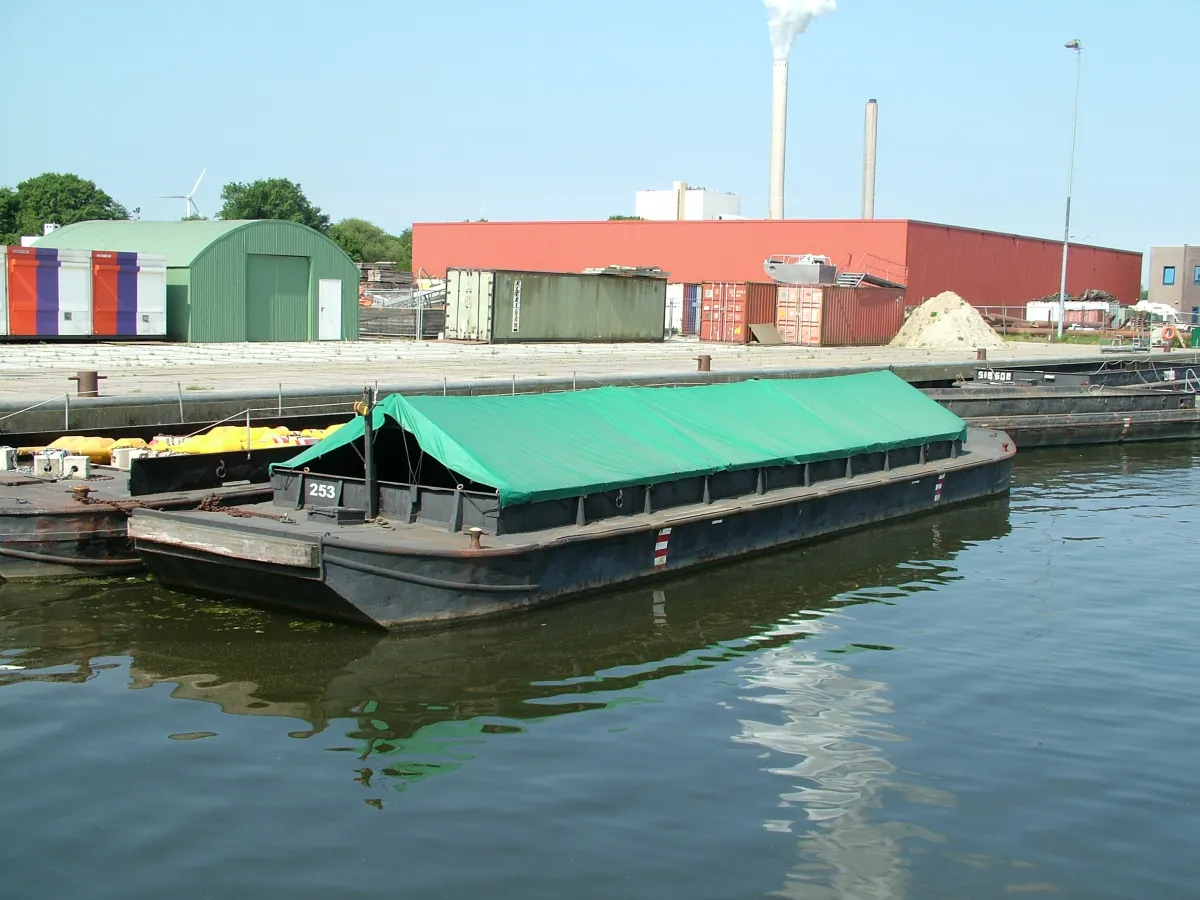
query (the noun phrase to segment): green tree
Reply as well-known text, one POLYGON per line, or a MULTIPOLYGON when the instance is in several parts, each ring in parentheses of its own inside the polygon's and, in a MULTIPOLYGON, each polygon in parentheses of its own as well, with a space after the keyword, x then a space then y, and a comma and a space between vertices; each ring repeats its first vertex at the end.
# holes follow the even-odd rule
POLYGON ((608 221, 620 221, 641 220, 644 218, 642 217, 634 215, 634 216, 619 214, 615 214, 608 217, 608 221))
POLYGON ((284 178, 273 178, 246 183, 229 183, 223 187, 221 196, 224 203, 218 217, 227 220, 254 219, 276 219, 301 223, 323 233, 328 232, 331 218, 311 203, 302 190, 300 185, 284 178))
POLYGON ((411 256, 412 238, 411 229, 407 229, 399 236, 390 234, 380 227, 362 218, 347 218, 331 226, 328 232, 329 237, 341 246, 357 262, 393 261, 401 271, 411 271, 411 256))
POLYGON ((128 219, 129 214, 125 207, 97 187, 94 182, 69 173, 47 173, 19 182, 15 191, 0 187, 0 239, 7 243, 16 243, 21 235, 41 235, 46 222, 65 225, 88 220, 128 219))
POLYGON ((0 244, 16 244, 20 240, 17 231, 17 214, 19 203, 16 192, 6 187, 0 187, 0 244))

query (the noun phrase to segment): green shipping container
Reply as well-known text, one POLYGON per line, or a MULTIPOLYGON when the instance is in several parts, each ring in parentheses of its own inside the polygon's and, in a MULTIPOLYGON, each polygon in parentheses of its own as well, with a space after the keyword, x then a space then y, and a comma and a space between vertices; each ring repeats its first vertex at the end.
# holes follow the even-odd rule
POLYGON ((450 269, 447 274, 446 338, 497 343, 530 342, 658 342, 663 340, 666 303, 666 278, 637 275, 554 273, 492 270, 450 269))

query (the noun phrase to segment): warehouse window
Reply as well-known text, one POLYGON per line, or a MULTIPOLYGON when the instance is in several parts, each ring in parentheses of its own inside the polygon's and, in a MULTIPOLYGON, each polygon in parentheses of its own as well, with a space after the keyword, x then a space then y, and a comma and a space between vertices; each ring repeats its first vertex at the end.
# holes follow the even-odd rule
POLYGON ((1193 283, 1196 285, 1200 285, 1200 266, 1194 266, 1194 278, 1193 283))
POLYGON ((1165 286, 1170 286, 1175 284, 1175 274, 1176 270, 1174 266, 1164 266, 1163 269, 1162 284, 1165 286))

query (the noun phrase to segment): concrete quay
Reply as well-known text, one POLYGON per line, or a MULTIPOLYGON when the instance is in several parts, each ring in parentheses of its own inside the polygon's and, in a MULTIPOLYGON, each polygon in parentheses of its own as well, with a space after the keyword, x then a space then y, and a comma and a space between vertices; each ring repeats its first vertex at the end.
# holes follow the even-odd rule
MULTIPOLYGON (((710 354, 714 371, 941 364, 975 366, 973 347, 954 352, 894 349, 885 347, 851 348, 702 344, 692 338, 648 344, 565 344, 487 345, 443 342, 383 341, 320 343, 167 344, 163 343, 27 344, 0 345, 0 402, 21 401, 27 404, 75 390, 68 377, 83 369, 100 372, 102 395, 117 396, 183 391, 192 395, 214 391, 315 388, 375 382, 397 384, 442 380, 480 380, 530 376, 570 376, 603 381, 605 375, 656 374, 696 371, 696 356, 710 354)), ((990 359, 1008 362, 1070 359, 1096 355, 1095 348, 1037 343, 1014 343, 1004 349, 989 351, 990 359)))
MULTIPOLYGON (((977 366, 1096 367, 1126 359, 1147 360, 1147 354, 1098 354, 1095 347, 1017 342, 989 353, 987 363, 977 362, 973 348, 957 352, 871 348, 819 348, 720 345, 680 339, 654 344, 578 344, 494 345, 399 341, 345 343, 180 345, 160 344, 37 344, 0 346, 0 435, 10 442, 18 435, 81 433, 187 432, 251 409, 255 423, 317 421, 346 414, 364 385, 377 384, 382 392, 469 394, 561 390, 611 384, 694 384, 762 377, 808 377, 890 367, 909 381, 930 385, 971 378, 977 366), (78 398, 69 376, 86 369, 101 373, 100 398, 78 398), (711 373, 697 373, 696 356, 711 355, 711 373)), ((1154 362, 1200 366, 1200 354, 1153 354, 1154 362)))

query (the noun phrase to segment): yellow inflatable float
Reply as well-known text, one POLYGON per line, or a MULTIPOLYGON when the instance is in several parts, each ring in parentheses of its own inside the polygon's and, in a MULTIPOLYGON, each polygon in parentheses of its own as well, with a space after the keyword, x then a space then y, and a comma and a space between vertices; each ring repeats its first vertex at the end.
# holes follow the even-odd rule
MULTIPOLYGON (((148 443, 140 438, 125 438, 117 439, 76 435, 60 437, 47 447, 24 447, 17 449, 20 456, 31 456, 45 449, 64 450, 72 455, 88 457, 94 465, 109 465, 113 450, 129 447, 154 451, 187 454, 220 453, 247 449, 247 430, 244 426, 226 425, 215 427, 204 434, 182 437, 158 436, 148 443)), ((287 446, 308 446, 333 433, 341 427, 340 423, 324 429, 305 429, 301 431, 291 431, 284 426, 249 428, 249 450, 287 446)))

